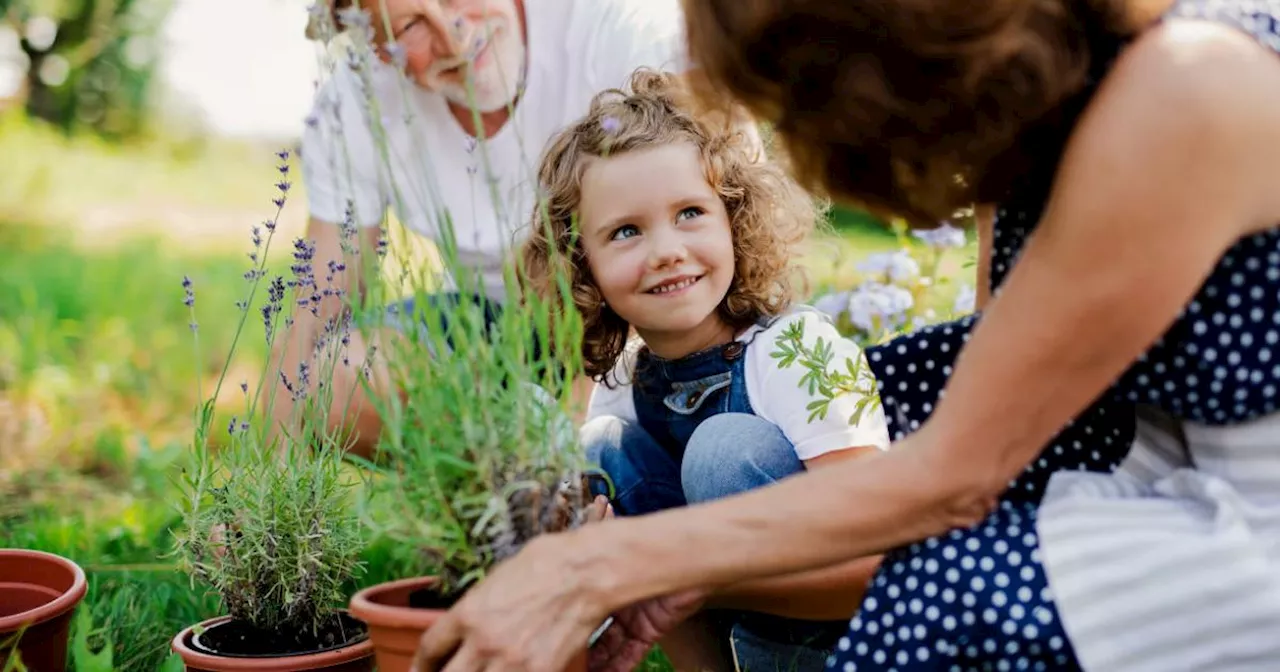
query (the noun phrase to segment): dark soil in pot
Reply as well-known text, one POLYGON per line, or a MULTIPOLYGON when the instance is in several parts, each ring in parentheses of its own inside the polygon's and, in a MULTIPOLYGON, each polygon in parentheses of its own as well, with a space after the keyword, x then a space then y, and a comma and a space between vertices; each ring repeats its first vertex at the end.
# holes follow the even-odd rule
POLYGON ((419 609, 433 609, 446 611, 453 607, 456 602, 461 599, 462 593, 455 592, 447 594, 443 594, 431 587, 416 590, 410 593, 408 597, 409 607, 419 609))
POLYGON ((307 632, 284 632, 260 629, 242 621, 230 620, 213 626, 191 639, 191 648, 202 653, 226 657, 274 657, 320 653, 341 648, 367 639, 367 628, 364 623, 344 613, 337 613, 315 633, 307 632))

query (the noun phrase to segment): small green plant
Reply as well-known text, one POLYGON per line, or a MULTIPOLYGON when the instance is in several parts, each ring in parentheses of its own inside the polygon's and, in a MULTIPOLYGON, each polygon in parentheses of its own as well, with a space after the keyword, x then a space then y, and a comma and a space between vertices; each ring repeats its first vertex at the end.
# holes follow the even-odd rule
MULTIPOLYGON (((268 358, 263 375, 251 385, 247 379, 238 383, 244 412, 215 427, 215 401, 221 398, 237 345, 246 335, 250 315, 258 316, 269 353, 278 334, 287 333, 295 305, 305 310, 330 293, 332 274, 342 270, 329 267, 329 277, 316 278, 312 246, 304 240, 294 241, 292 277, 268 276, 266 261, 276 229, 274 218, 253 229, 246 295, 238 304, 239 325, 211 394, 206 397, 200 389, 191 459, 181 476, 183 528, 177 532, 177 554, 190 578, 217 593, 227 614, 257 629, 295 636, 300 643, 319 636, 346 601, 348 581, 362 570, 358 557, 364 541, 354 495, 358 481, 343 469, 341 438, 328 430, 324 414, 333 401, 332 365, 341 358, 351 326, 346 318, 331 319, 311 358, 303 358, 296 371, 280 372, 280 386, 268 374, 281 366, 268 358), (254 410, 264 408, 269 419, 275 395, 282 388, 294 397, 292 431, 275 433, 267 420, 254 418, 254 410)), ((281 152, 276 217, 283 208, 289 187, 288 152, 281 152)), ((194 283, 184 278, 183 285, 199 359, 199 341, 194 283)))
MULTIPOLYGON (((396 316, 400 326, 384 361, 399 396, 383 401, 380 413, 385 424, 380 447, 382 460, 370 479, 369 519, 377 530, 411 550, 409 572, 435 574, 440 579, 436 590, 445 597, 456 597, 500 561, 511 556, 536 535, 567 530, 582 523, 591 500, 586 480, 589 476, 568 409, 568 390, 581 368, 581 321, 577 313, 556 313, 549 303, 529 293, 520 294, 514 269, 508 270, 507 294, 500 307, 472 299, 442 300, 424 283, 413 283, 413 312, 396 316)), ((476 279, 467 272, 446 271, 461 296, 479 295, 476 279)), ((456 248, 447 236, 440 250, 447 269, 457 269, 456 248)), ((569 291, 565 280, 560 291, 569 291)))

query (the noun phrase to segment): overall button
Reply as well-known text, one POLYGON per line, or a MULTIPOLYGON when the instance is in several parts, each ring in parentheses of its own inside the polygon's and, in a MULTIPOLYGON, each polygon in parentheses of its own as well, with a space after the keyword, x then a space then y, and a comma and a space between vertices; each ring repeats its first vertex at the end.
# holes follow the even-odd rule
POLYGON ((691 409, 695 407, 698 402, 701 398, 703 394, 701 390, 694 390, 688 397, 686 401, 686 408, 691 409))
POLYGON ((741 357, 745 350, 745 346, 739 341, 736 340, 725 345, 722 351, 723 357, 728 361, 733 361, 741 357))

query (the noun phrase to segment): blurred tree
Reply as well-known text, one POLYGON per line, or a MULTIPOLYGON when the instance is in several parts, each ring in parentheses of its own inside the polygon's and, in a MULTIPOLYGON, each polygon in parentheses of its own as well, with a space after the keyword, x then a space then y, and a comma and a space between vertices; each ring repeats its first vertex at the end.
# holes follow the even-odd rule
POLYGON ((171 6, 171 0, 0 0, 0 17, 20 38, 20 46, 28 61, 24 90, 26 111, 30 116, 47 121, 66 131, 85 127, 110 138, 121 138, 136 134, 144 128, 148 96, 159 57, 159 31, 171 6))

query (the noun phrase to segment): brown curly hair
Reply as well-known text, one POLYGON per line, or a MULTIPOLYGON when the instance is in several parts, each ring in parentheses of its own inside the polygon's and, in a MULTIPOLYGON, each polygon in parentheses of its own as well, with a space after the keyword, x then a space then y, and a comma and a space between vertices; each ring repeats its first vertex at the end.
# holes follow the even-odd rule
POLYGON ((794 248, 815 226, 821 206, 785 172, 762 155, 763 151, 742 129, 743 116, 729 109, 709 110, 696 106, 683 78, 641 67, 631 77, 628 90, 610 89, 595 95, 585 116, 555 136, 544 151, 538 173, 539 202, 521 253, 521 277, 524 287, 550 303, 553 310, 575 309, 583 319, 583 359, 586 373, 600 382, 613 369, 625 346, 630 326, 605 303, 592 277, 576 224, 583 175, 593 160, 646 148, 686 141, 699 149, 707 181, 725 204, 732 233, 736 274, 718 310, 725 322, 736 328, 745 328, 763 317, 779 314, 791 305, 803 279, 791 261, 794 248), (567 306, 557 283, 562 278, 568 281, 573 306, 567 306))
POLYGON ((1064 141, 1061 132, 1045 132, 1062 104, 1084 88, 1092 66, 1139 30, 1141 19, 1142 0, 891 0, 860 2, 824 0, 683 0, 691 56, 699 67, 695 86, 708 102, 731 96, 760 118, 773 123, 798 176, 807 187, 880 214, 903 217, 918 225, 931 226, 972 204, 997 202, 1007 194, 1012 179, 1043 153, 1044 143, 1064 141))

